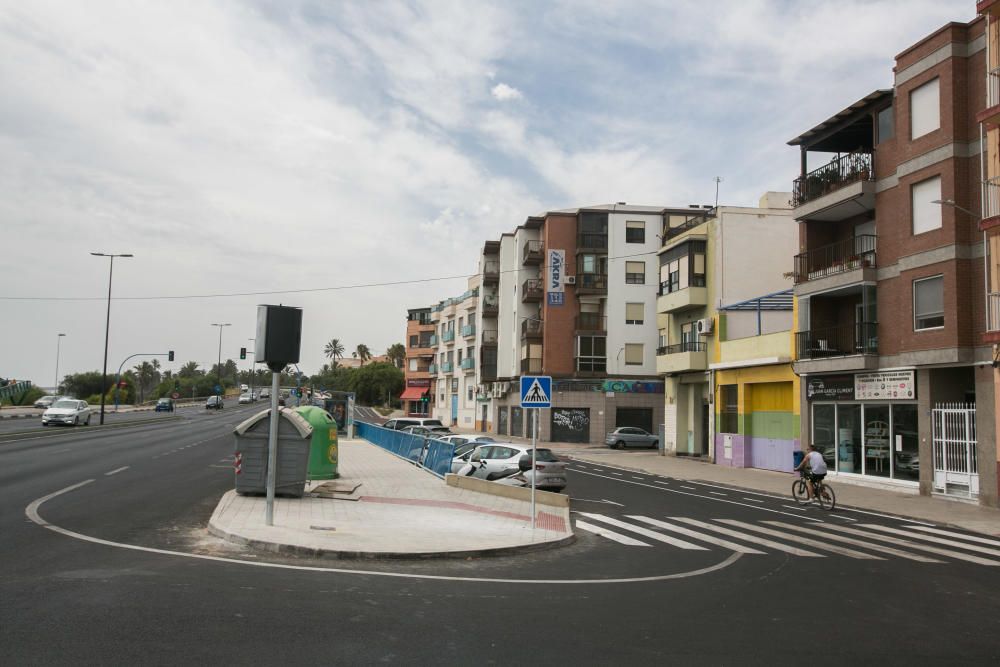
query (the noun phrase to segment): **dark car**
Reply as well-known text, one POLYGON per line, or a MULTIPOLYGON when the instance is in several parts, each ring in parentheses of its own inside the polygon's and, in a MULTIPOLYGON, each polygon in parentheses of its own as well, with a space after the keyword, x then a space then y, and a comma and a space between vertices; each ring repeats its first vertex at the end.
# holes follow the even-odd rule
POLYGON ((159 399, 156 404, 155 409, 156 412, 164 411, 169 412, 174 412, 174 404, 171 398, 164 397, 159 399))
POLYGON ((215 395, 217 396, 210 396, 207 400, 205 405, 206 409, 215 409, 220 410, 224 408, 223 397, 215 395))

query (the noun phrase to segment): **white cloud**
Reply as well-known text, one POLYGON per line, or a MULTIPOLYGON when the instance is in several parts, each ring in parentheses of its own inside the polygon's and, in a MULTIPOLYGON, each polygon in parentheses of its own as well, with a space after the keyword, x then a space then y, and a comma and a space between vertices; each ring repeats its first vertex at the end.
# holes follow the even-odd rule
POLYGON ((521 99, 523 96, 520 90, 501 82, 491 89, 491 94, 498 100, 503 101, 515 99, 521 99))

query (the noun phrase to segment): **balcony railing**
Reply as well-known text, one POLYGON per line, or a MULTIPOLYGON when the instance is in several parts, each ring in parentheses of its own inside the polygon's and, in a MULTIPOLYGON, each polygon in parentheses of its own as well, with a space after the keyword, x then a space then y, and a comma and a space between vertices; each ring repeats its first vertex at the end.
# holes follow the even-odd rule
POLYGON ((484 298, 482 308, 482 313, 483 317, 498 317, 498 301, 494 298, 484 298))
POLYGON ((438 372, 438 365, 436 364, 430 364, 427 369, 428 373, 435 374, 438 372))
POLYGON ((528 358, 521 360, 520 368, 522 373, 538 374, 542 372, 542 358, 528 358))
POLYGON ((462 370, 475 370, 475 358, 466 358, 461 361, 460 366, 462 370))
POLYGON ((987 81, 987 109, 1000 105, 1000 67, 992 69, 988 72, 987 81))
POLYGON ((817 359, 867 354, 878 354, 877 323, 863 322, 859 323, 810 330, 796 333, 797 359, 817 359))
POLYGON ((454 363, 449 361, 441 363, 441 368, 442 372, 447 373, 453 372, 454 368, 454 363))
POLYGON ((577 251, 592 251, 607 250, 608 244, 608 238, 607 234, 583 233, 578 235, 577 244, 577 251))
POLYGON ((607 325, 607 318, 596 313, 580 313, 576 318, 575 329, 579 331, 606 331, 607 325))
POLYGON ((523 265, 539 265, 542 261, 543 249, 543 245, 542 241, 534 240, 528 240, 523 247, 523 265))
POLYGON ((495 346, 498 342, 498 330, 482 330, 481 343, 484 345, 490 345, 495 346))
POLYGON ((450 330, 442 333, 442 341, 446 343, 451 342, 455 340, 455 334, 454 330, 450 330))
POLYGON ((876 245, 877 237, 873 235, 859 235, 859 236, 809 250, 808 252, 797 255, 794 259, 794 280, 796 284, 865 267, 876 267, 876 245))
POLYGON ((461 329, 461 335, 464 337, 468 337, 475 336, 476 332, 476 328, 475 324, 464 325, 461 329))
POLYGON ((690 352, 701 352, 706 351, 707 347, 705 342, 699 341, 686 341, 680 343, 657 348, 657 356, 690 352))
POLYGON ((994 177, 983 182, 983 219, 987 219, 1000 216, 1000 177, 994 177))
MULTIPOLYGON (((666 226, 664 230, 663 241, 670 239, 701 225, 717 215, 715 207, 700 212, 678 225, 674 226, 666 226)), ((669 222, 665 224, 669 225, 669 222)))
POLYGON ((496 282, 499 278, 500 269, 499 268, 499 261, 486 261, 483 265, 483 278, 484 282, 496 282))
POLYGON ((822 196, 856 182, 874 180, 873 154, 869 152, 855 152, 839 156, 827 164, 807 174, 796 179, 793 184, 793 206, 797 207, 822 196))
POLYGON ((657 295, 662 296, 680 291, 689 287, 706 287, 706 276, 703 274, 692 274, 689 278, 689 282, 687 287, 681 288, 679 281, 661 281, 657 295))
POLYGON ((607 274, 585 273, 577 272, 576 290, 578 294, 583 290, 603 291, 607 291, 607 274))
POLYGON ((528 279, 523 283, 521 302, 536 302, 542 299, 544 292, 542 281, 539 279, 528 279))
POLYGON ((992 332, 996 331, 1000 331, 1000 293, 989 293, 987 296, 988 307, 987 320, 987 330, 992 332))
POLYGON ((577 375, 588 376, 602 375, 607 373, 607 361, 606 357, 577 357, 575 360, 575 371, 577 375))
POLYGON ((525 320, 521 322, 521 337, 524 338, 542 337, 542 321, 537 319, 531 319, 529 320, 525 320))
POLYGON ((438 336, 436 335, 432 335, 429 340, 429 344, 432 348, 433 347, 438 345, 438 336))
POLYGON ((482 364, 480 371, 481 380, 486 381, 495 380, 497 376, 497 366, 494 364, 482 364))

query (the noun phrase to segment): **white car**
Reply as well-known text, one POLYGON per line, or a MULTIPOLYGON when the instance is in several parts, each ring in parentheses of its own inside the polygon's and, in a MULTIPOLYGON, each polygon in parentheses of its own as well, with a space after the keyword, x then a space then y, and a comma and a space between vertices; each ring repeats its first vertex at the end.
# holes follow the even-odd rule
POLYGON ((91 409, 85 401, 75 399, 61 398, 54 403, 42 415, 41 422, 44 427, 53 424, 80 425, 78 424, 89 425, 91 417, 91 409))
MULTIPOLYGON (((520 459, 525 456, 531 457, 531 446, 504 442, 479 444, 468 455, 468 463, 475 464, 471 475, 489 480, 497 480, 516 472, 519 468, 520 459)), ((536 453, 536 462, 535 471, 527 470, 522 473, 530 487, 533 474, 537 473, 536 488, 556 491, 560 491, 566 487, 566 463, 554 455, 551 450, 539 448, 536 453)))
POLYGON ((253 402, 254 398, 250 393, 244 393, 239 396, 238 403, 241 404, 248 404, 253 402))

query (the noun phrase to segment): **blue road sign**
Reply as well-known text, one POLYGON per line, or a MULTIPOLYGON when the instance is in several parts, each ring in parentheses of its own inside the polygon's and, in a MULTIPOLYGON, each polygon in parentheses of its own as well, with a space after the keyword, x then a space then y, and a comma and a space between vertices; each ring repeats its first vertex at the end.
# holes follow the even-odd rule
POLYGON ((525 408, 547 408, 551 407, 552 385, 552 380, 551 376, 521 376, 520 381, 520 388, 521 406, 525 408))
POLYGON ((214 390, 217 394, 222 392, 222 387, 219 385, 215 385, 214 390))

